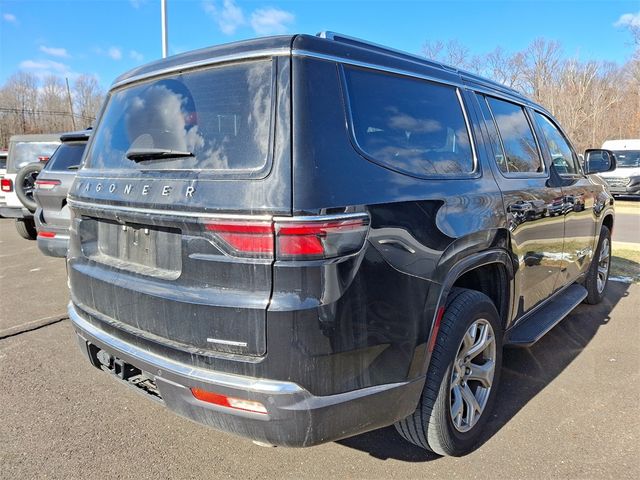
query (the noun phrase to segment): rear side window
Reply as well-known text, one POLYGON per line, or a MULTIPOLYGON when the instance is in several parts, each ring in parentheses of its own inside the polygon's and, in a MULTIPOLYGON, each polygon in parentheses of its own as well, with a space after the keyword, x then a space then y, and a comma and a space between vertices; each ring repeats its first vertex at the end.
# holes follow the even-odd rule
POLYGON ((532 129, 524 110, 521 106, 487 96, 486 100, 489 106, 498 129, 504 154, 505 161, 498 163, 501 170, 506 173, 538 173, 543 172, 543 166, 532 129))
POLYGON ((427 81, 345 66, 344 72, 353 133, 358 146, 367 157, 376 162, 402 172, 419 176, 468 174, 474 171, 474 161, 469 134, 457 88, 427 81))
POLYGON ((111 169, 248 171, 263 169, 267 162, 270 141, 273 88, 272 60, 260 60, 173 75, 118 90, 111 94, 93 137, 86 162, 88 168, 111 169), (140 151, 158 151, 189 152, 191 156, 131 160, 126 156, 130 149, 140 151))
POLYGON ((86 145, 85 141, 80 143, 65 143, 61 144, 51 157, 46 166, 46 170, 51 171, 62 171, 73 170, 79 168, 80 162, 86 145))

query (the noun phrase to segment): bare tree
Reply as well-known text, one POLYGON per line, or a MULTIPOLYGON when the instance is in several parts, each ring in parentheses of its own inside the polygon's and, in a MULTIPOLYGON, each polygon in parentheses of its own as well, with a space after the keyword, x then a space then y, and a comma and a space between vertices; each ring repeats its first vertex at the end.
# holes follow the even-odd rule
POLYGON ((104 99, 104 94, 95 76, 80 75, 74 83, 74 88, 75 110, 79 117, 89 126, 90 120, 95 118, 104 99))

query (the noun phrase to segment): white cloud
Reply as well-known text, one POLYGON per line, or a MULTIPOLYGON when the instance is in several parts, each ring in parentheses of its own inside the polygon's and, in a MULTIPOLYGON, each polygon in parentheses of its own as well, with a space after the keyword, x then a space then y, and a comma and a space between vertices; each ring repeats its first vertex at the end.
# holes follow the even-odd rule
POLYGON ((122 58, 122 52, 119 48, 115 47, 110 47, 107 52, 107 55, 114 60, 121 60, 122 58))
POLYGON ((4 13, 3 16, 2 16, 5 21, 11 23, 17 23, 17 18, 14 14, 8 13, 4 13))
POLYGON ((69 58, 70 56, 66 49, 64 48, 49 47, 42 45, 39 48, 40 51, 49 55, 56 57, 65 58, 69 58))
POLYGON ((614 24, 615 27, 629 27, 640 28, 640 11, 636 13, 628 13, 621 15, 617 21, 614 24))
POLYGON ((140 62, 144 60, 144 55, 141 53, 135 50, 131 50, 129 53, 129 57, 134 60, 138 62, 140 62))
POLYGON ((18 68, 29 71, 41 78, 51 75, 63 77, 67 77, 73 79, 78 77, 79 73, 72 71, 69 65, 51 60, 46 59, 44 60, 33 60, 32 59, 21 61, 18 68))
POLYGON ((223 0, 222 9, 217 8, 213 2, 209 0, 205 0, 203 3, 203 10, 216 21, 221 31, 228 35, 234 34, 239 27, 246 24, 246 20, 243 12, 241 8, 237 6, 233 0, 223 0))
POLYGON ((282 10, 274 8, 256 9, 251 16, 251 25, 256 33, 264 35, 285 33, 288 29, 288 25, 296 19, 292 13, 282 10))

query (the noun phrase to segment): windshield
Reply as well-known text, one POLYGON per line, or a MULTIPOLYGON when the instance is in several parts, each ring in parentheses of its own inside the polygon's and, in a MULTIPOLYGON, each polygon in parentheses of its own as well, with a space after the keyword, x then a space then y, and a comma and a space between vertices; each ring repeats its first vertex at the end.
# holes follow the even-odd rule
POLYGON ((94 134, 86 164, 86 168, 111 169, 172 170, 233 170, 238 171, 259 170, 266 166, 270 132, 272 105, 272 60, 262 60, 169 76, 113 92, 94 134), (182 156, 170 154, 181 151, 182 156))
POLYGON ((60 142, 16 142, 11 151, 11 157, 10 165, 16 172, 29 163, 38 162, 40 157, 50 157, 58 146, 60 142))
POLYGON ((617 168, 625 168, 640 167, 640 150, 624 150, 620 151, 614 151, 616 158, 617 164, 617 168))
POLYGON ((65 143, 61 144, 51 157, 45 168, 48 171, 67 171, 79 167, 86 144, 86 142, 81 142, 77 143, 65 143))

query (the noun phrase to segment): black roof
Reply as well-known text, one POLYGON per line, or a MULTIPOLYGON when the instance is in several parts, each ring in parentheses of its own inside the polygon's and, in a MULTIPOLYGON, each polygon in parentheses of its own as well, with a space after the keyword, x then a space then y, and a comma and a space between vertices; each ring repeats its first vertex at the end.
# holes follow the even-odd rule
POLYGON ((302 34, 267 37, 230 43, 196 50, 173 56, 146 64, 122 74, 114 81, 113 86, 135 78, 152 76, 167 70, 177 70, 181 66, 196 66, 200 63, 206 64, 208 60, 227 56, 240 57, 265 51, 281 51, 285 54, 293 50, 308 52, 334 57, 342 58, 349 61, 425 75, 459 84, 460 80, 495 91, 525 102, 530 101, 517 91, 489 79, 429 59, 337 33, 324 32, 315 36, 302 34))
POLYGON ((87 141, 93 129, 89 128, 89 129, 64 133, 60 137, 60 141, 64 142, 79 141, 87 141))

